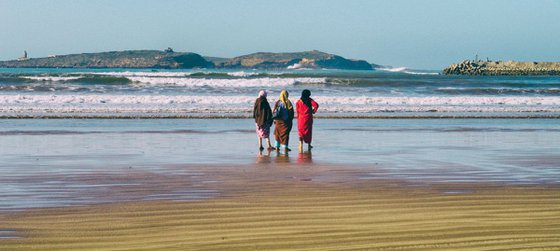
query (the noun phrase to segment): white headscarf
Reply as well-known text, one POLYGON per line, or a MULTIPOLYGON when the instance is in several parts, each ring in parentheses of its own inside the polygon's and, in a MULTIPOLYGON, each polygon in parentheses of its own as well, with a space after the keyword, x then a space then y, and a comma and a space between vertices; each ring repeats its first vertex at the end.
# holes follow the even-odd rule
POLYGON ((259 96, 257 97, 262 97, 266 98, 267 96, 267 92, 265 90, 261 90, 259 93, 259 96))

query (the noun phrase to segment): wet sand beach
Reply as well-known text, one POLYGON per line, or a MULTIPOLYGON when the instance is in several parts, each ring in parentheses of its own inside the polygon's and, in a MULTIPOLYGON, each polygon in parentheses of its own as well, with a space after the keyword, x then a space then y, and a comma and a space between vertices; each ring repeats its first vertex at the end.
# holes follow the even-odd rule
POLYGON ((0 250, 516 250, 557 250, 560 246, 560 186, 557 143, 560 138, 560 130, 554 120, 326 120, 318 119, 313 152, 281 154, 257 152, 254 131, 245 128, 252 126, 251 120, 1 120, 0 189, 0 250))
MULTIPOLYGON (((100 204, 7 212, 0 214, 0 250, 312 250, 515 250, 553 250, 560 247, 560 188, 556 186, 512 186, 500 184, 446 183, 419 183, 394 180, 359 180, 360 171, 349 171, 345 166, 305 166, 281 163, 261 164, 248 167, 216 167, 204 176, 213 182, 206 182, 203 189, 217 192, 212 198, 185 200, 164 199, 106 203, 100 204), (324 172, 340 174, 335 177, 324 178, 324 172)), ((155 184, 169 188, 184 186, 187 182, 180 179, 152 176, 151 181, 137 186, 134 191, 166 189, 151 186, 155 184)), ((108 176, 94 174, 90 179, 103 180, 108 176)), ((139 182, 133 178, 126 178, 122 183, 139 182)))

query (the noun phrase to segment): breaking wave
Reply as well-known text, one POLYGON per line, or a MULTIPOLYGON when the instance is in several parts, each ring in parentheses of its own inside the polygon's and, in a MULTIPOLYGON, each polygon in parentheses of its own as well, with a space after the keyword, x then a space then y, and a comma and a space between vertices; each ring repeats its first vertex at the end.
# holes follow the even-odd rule
POLYGON ((377 70, 380 70, 390 72, 402 72, 408 69, 405 67, 386 67, 384 68, 377 68, 377 70))
POLYGON ((422 72, 418 71, 404 70, 406 71, 402 71, 407 74, 418 75, 440 75, 440 73, 436 72, 422 72))
POLYGON ((376 68, 376 70, 387 71, 385 72, 402 73, 414 75, 440 75, 440 73, 438 72, 422 71, 414 70, 404 67, 387 67, 383 68, 376 68))
MULTIPOLYGON (((43 113, 128 113, 132 112, 153 114, 162 113, 178 114, 183 113, 237 113, 250 115, 255 98, 254 96, 242 95, 222 96, 206 95, 124 95, 93 94, 89 95, 0 95, 0 113, 24 113, 28 112, 43 113)), ((315 100, 320 103, 322 113, 345 113, 400 112, 504 112, 515 112, 519 113, 532 112, 560 112, 560 97, 440 97, 436 96, 424 97, 379 97, 357 96, 314 96, 315 100)))
POLYGON ((126 84, 131 83, 130 79, 126 78, 127 77, 112 76, 98 75, 100 76, 92 75, 79 75, 65 76, 49 75, 44 76, 24 76, 18 77, 26 80, 30 80, 33 82, 61 82, 70 83, 93 84, 109 84, 107 85, 116 84, 126 84))
POLYGON ((142 72, 128 71, 123 72, 104 72, 92 73, 98 75, 114 76, 129 77, 178 77, 197 77, 220 78, 242 78, 264 76, 264 77, 274 75, 270 73, 252 72, 243 71, 231 72, 215 72, 207 71, 185 72, 161 72, 157 71, 151 72, 140 71, 142 72))
POLYGON ((469 88, 451 87, 436 88, 437 91, 445 94, 458 95, 525 95, 529 94, 548 95, 560 95, 560 88, 495 88, 473 87, 469 88))
POLYGON ((47 82, 55 82, 70 81, 79 79, 82 77, 77 77, 59 76, 23 76, 22 78, 31 80, 47 82))
POLYGON ((249 116, 258 91, 265 88, 274 97, 282 88, 290 91, 292 101, 296 101, 302 89, 311 89, 314 98, 321 104, 321 113, 330 116, 343 116, 351 114, 390 113, 467 113, 476 114, 515 113, 519 116, 532 113, 560 114, 560 78, 552 76, 546 77, 507 77, 431 76, 439 73, 398 67, 367 71, 318 70, 302 71, 292 70, 270 71, 249 70, 231 71, 198 69, 192 70, 167 70, 79 69, 52 69, 6 70, 0 74, 0 115, 33 113, 38 114, 96 114, 100 115, 115 114, 182 114, 186 113, 239 114, 249 116))
POLYGON ((315 77, 279 77, 275 76, 269 77, 250 77, 260 75, 257 73, 237 72, 231 73, 210 73, 212 77, 208 77, 205 73, 190 73, 190 74, 170 72, 158 73, 143 72, 139 73, 134 72, 99 73, 84 75, 56 75, 34 76, 27 76, 3 77, 0 82, 0 89, 9 90, 10 88, 5 86, 13 85, 30 84, 26 87, 19 86, 14 89, 28 88, 31 90, 38 86, 53 85, 57 83, 62 84, 79 84, 86 85, 90 84, 99 85, 126 85, 131 84, 137 87, 150 86, 170 86, 193 87, 211 87, 222 88, 231 87, 235 88, 252 87, 284 87, 299 84, 323 84, 327 82, 327 78, 315 77))
POLYGON ((128 77, 135 85, 168 85, 188 87, 238 87, 284 87, 303 83, 314 84, 325 83, 327 79, 323 78, 261 78, 239 79, 217 79, 195 78, 164 78, 142 77, 128 77))

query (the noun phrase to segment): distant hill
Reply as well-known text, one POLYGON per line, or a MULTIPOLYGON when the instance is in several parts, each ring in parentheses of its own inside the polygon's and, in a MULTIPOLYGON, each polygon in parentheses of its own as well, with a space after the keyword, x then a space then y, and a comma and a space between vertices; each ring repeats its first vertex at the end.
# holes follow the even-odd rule
POLYGON ((223 64, 224 63, 230 60, 230 58, 215 57, 207 56, 203 56, 205 60, 206 60, 213 63, 215 65, 223 64))
POLYGON ((313 51, 287 53, 276 53, 262 52, 236 57, 224 62, 216 64, 217 67, 222 68, 237 68, 260 69, 285 69, 310 68, 315 69, 319 68, 332 69, 361 70, 372 70, 373 68, 371 64, 363 60, 355 60, 347 59, 333 54, 329 54, 315 50, 313 51))
POLYGON ((170 49, 164 51, 152 50, 137 50, 74 54, 53 56, 42 58, 21 58, 17 60, 0 61, 0 67, 9 68, 129 68, 157 68, 180 69, 203 68, 252 69, 297 69, 301 68, 322 69, 367 70, 371 70, 377 66, 362 60, 347 59, 337 55, 316 51, 285 53, 276 53, 260 52, 233 58, 205 57, 195 53, 185 52, 175 52, 170 49))
POLYGON ((0 61, 0 67, 19 68, 27 67, 34 68, 166 68, 175 69, 184 68, 188 69, 193 68, 212 68, 214 64, 206 60, 200 55, 195 53, 171 52, 152 50, 132 50, 130 51, 118 51, 94 53, 88 53, 54 56, 43 58, 34 58, 5 61, 0 61))
POLYGON ((461 63, 453 64, 443 70, 443 73, 447 75, 560 75, 560 62, 529 62, 507 61, 474 61, 466 60, 461 63))

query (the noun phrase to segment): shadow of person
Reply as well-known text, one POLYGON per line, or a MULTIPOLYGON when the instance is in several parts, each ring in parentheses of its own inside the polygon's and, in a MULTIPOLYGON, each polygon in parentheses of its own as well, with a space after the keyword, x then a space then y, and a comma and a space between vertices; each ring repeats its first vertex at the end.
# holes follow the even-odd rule
POLYGON ((302 152, 298 153, 298 156, 297 163, 302 164, 308 164, 313 163, 312 156, 312 152, 310 151, 306 151, 308 152, 302 152))
POLYGON ((265 150, 263 151, 259 151, 256 158, 256 163, 259 164, 267 164, 271 163, 271 158, 270 156, 272 151, 270 150, 265 150))

